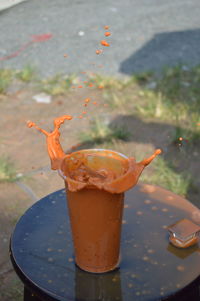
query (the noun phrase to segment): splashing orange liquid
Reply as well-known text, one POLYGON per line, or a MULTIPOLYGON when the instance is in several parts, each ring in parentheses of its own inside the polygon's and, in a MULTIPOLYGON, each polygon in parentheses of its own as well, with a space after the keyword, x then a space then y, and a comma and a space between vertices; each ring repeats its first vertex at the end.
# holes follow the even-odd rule
MULTIPOLYGON (((106 170, 99 169, 89 170, 89 167, 85 164, 89 156, 91 156, 90 151, 85 154, 81 155, 77 157, 77 164, 73 159, 73 164, 75 164, 75 170, 73 167, 73 174, 69 175, 73 179, 81 182, 87 180, 84 185, 88 183, 92 183, 98 188, 100 188, 102 184, 102 180, 107 183, 104 189, 110 192, 115 193, 119 193, 124 190, 124 187, 130 187, 136 184, 139 177, 144 168, 151 163, 154 158, 161 153, 161 149, 157 149, 152 156, 143 160, 137 164, 134 158, 127 158, 126 165, 124 172, 124 178, 122 182, 117 177, 109 167, 109 164, 106 170), (116 180, 113 182, 111 181, 116 180)), ((73 116, 69 115, 64 115, 60 117, 54 119, 54 130, 50 133, 36 125, 33 121, 28 121, 27 124, 28 128, 35 127, 39 131, 46 135, 46 139, 48 153, 51 161, 51 167, 53 170, 60 169, 61 161, 63 166, 63 160, 68 158, 64 152, 62 148, 59 140, 60 136, 59 127, 67 120, 71 120, 73 116)), ((82 189, 79 187, 83 187, 82 184, 77 186, 77 190, 82 189)), ((84 118, 81 114, 78 118, 84 118)), ((91 153, 95 153, 93 152, 96 151, 91 149, 91 153)), ((110 152, 109 150, 104 152, 110 152)))
POLYGON ((51 168, 54 170, 58 169, 60 165, 60 161, 62 160, 65 155, 65 154, 60 144, 60 143, 59 139, 60 135, 59 129, 61 125, 62 124, 66 121, 64 120, 71 120, 73 117, 70 115, 64 115, 62 116, 54 119, 54 130, 50 133, 46 131, 38 126, 33 122, 29 121, 28 120, 27 125, 29 128, 34 127, 46 136, 46 140, 48 152, 51 162, 51 168))

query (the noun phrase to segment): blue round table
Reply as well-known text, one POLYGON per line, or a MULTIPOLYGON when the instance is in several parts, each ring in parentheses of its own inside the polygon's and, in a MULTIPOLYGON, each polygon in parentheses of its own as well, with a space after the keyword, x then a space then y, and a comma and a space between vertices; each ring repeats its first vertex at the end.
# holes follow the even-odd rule
POLYGON ((48 300, 71 301, 132 301, 169 300, 194 301, 199 300, 200 266, 200 249, 198 244, 186 249, 178 249, 169 243, 169 235, 166 227, 183 218, 187 218, 195 222, 199 220, 199 210, 186 200, 162 188, 144 184, 139 184, 125 194, 125 199, 121 243, 121 260, 118 268, 112 272, 101 274, 94 274, 83 271, 75 265, 66 198, 65 190, 61 190, 44 197, 27 210, 18 222, 12 235, 10 244, 11 258, 15 270, 24 284, 24 301, 48 300))

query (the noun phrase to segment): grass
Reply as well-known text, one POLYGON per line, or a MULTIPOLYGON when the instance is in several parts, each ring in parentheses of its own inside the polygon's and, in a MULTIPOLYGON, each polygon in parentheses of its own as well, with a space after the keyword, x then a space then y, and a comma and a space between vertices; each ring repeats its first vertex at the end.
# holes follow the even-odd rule
POLYGON ((102 79, 101 77, 97 77, 98 83, 110 88, 104 91, 104 97, 111 107, 120 108, 127 108, 130 112, 130 108, 135 113, 146 118, 155 118, 172 123, 177 127, 184 127, 189 134, 189 139, 192 139, 198 136, 199 128, 197 125, 200 121, 200 66, 189 68, 179 65, 172 68, 166 68, 158 79, 152 72, 147 72, 140 74, 133 75, 130 80, 120 81, 116 79, 102 79))
POLYGON ((9 280, 8 287, 5 287, 7 286, 1 284, 2 286, 2 288, 0 292, 0 299, 3 300, 10 300, 19 301, 23 300, 23 286, 20 280, 14 275, 12 279, 9 280))
POLYGON ((195 145, 196 144, 200 141, 200 131, 194 127, 194 129, 183 128, 179 126, 176 126, 174 132, 173 136, 172 137, 172 143, 182 145, 187 143, 195 145))
POLYGON ((175 172, 172 165, 168 164, 165 160, 160 157, 158 157, 155 164, 154 165, 154 169, 151 175, 147 175, 144 171, 141 177, 141 180, 150 184, 155 184, 163 187, 180 195, 185 196, 187 196, 186 195, 191 184, 191 178, 187 175, 175 172))
POLYGON ((97 87, 101 86, 105 89, 110 90, 108 89, 115 90, 121 90, 128 86, 130 80, 129 79, 123 80, 118 79, 114 77, 104 76, 97 74, 95 74, 91 79, 95 85, 97 87))
POLYGON ((0 69, 0 94, 6 94, 7 90, 12 83, 14 79, 17 79, 24 82, 28 83, 36 79, 36 73, 35 68, 30 65, 26 65, 22 70, 3 69, 0 69))
POLYGON ((45 79, 43 80, 39 79, 36 70, 36 68, 30 65, 25 65, 23 69, 19 70, 4 69, 0 69, 0 94, 6 94, 8 88, 12 83, 14 79, 16 79, 26 83, 34 82, 37 84, 38 88, 41 92, 44 92, 54 96, 67 93, 72 85, 73 84, 77 84, 77 76, 73 74, 69 76, 64 76, 60 74, 58 74, 50 78, 45 79))
MULTIPOLYGON (((165 70, 160 78, 156 78, 153 74, 149 74, 142 82, 140 78, 139 79, 142 88, 138 93, 138 97, 135 108, 137 114, 149 118, 155 118, 159 120, 167 121, 172 124, 177 128, 177 135, 180 131, 180 135, 179 137, 184 135, 189 141, 193 143, 198 139, 200 139, 200 129, 198 125, 200 122, 200 65, 189 69, 184 66, 178 66, 173 68, 168 68, 165 70), (155 83, 154 88, 149 88, 151 83, 155 83)), ((137 77, 135 81, 138 81, 137 77)))
POLYGON ((2 157, 0 159, 0 183, 3 182, 11 182, 15 181, 17 177, 16 175, 16 171, 13 164, 6 158, 2 157))
POLYGON ((141 73, 135 74, 131 77, 130 82, 134 82, 138 84, 143 85, 151 82, 151 81, 154 76, 153 72, 149 71, 145 72, 143 72, 141 73))
POLYGON ((40 82, 40 87, 42 91, 53 96, 58 95, 64 94, 69 91, 69 90, 72 85, 73 84, 77 83, 77 77, 74 75, 64 77, 63 75, 59 74, 58 74, 53 77, 45 79, 40 82))
POLYGON ((36 80, 36 69, 32 66, 28 64, 29 65, 25 65, 23 69, 21 70, 16 71, 16 78, 17 78, 24 82, 28 83, 34 80, 35 78, 36 80))
POLYGON ((97 145, 106 142, 116 140, 128 141, 130 134, 125 127, 119 127, 111 128, 104 122, 98 118, 97 118, 92 121, 91 122, 90 128, 87 132, 83 132, 79 134, 79 140, 84 144, 90 143, 97 145))
POLYGON ((127 94, 123 94, 121 91, 109 90, 104 90, 103 93, 103 97, 105 101, 110 107, 111 108, 115 109, 116 108, 125 111, 126 109, 126 105, 128 101, 128 96, 127 94))
POLYGON ((0 69, 0 94, 5 94, 14 77, 14 71, 9 69, 0 69))

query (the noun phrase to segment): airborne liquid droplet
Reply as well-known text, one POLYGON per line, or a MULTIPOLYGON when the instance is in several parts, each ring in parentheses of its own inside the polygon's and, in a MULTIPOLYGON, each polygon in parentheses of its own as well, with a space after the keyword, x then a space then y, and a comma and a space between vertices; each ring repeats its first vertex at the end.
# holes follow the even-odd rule
POLYGON ((106 36, 110 36, 112 34, 109 32, 105 32, 104 35, 106 36))
POLYGON ((102 47, 103 46, 109 47, 110 45, 107 41, 103 40, 101 42, 102 47))

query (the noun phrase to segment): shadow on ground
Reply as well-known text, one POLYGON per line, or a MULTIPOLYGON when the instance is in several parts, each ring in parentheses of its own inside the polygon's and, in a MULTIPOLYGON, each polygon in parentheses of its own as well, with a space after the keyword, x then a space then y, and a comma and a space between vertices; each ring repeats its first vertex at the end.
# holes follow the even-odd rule
MULTIPOLYGON (((194 144, 184 141, 179 145, 174 142, 174 135, 176 131, 176 127, 170 124, 162 122, 145 121, 134 115, 121 115, 119 114, 113 119, 109 125, 110 129, 121 128, 119 127, 125 128, 131 133, 126 144, 130 144, 130 148, 132 142, 139 144, 144 144, 144 150, 146 146, 153 145, 154 148, 162 148, 163 152, 162 156, 168 168, 177 173, 181 173, 186 176, 189 175, 191 179, 187 192, 186 198, 192 201, 192 203, 199 207, 199 196, 200 192, 198 188, 199 184, 199 174, 200 164, 197 160, 196 153, 198 153, 199 147, 199 143, 194 144)), ((90 140, 83 143, 76 149, 84 149, 96 147, 99 141, 90 140)), ((100 142, 100 144, 106 143, 111 139, 108 137, 104 137, 100 142)), ((134 148, 132 152, 134 155, 134 148)))
POLYGON ((161 71, 164 67, 177 65, 177 63, 182 63, 192 65, 196 65, 199 60, 200 54, 200 29, 191 30, 172 32, 165 32, 158 34, 154 35, 154 37, 140 49, 130 57, 123 61, 120 65, 119 71, 125 74, 132 75, 133 73, 144 72, 150 70, 161 71))

